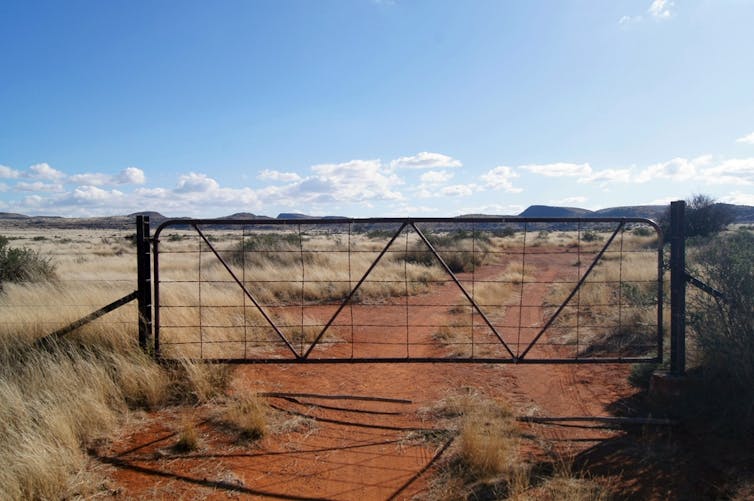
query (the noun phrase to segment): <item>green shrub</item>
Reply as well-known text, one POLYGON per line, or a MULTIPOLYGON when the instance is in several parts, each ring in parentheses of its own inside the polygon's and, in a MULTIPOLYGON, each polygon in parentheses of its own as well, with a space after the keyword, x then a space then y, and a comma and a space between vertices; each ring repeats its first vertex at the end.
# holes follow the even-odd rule
POLYGON ((589 230, 586 230, 581 236, 581 240, 587 242, 591 242, 600 241, 603 239, 593 231, 589 230))
POLYGON ((9 241, 5 236, 0 236, 0 290, 2 290, 2 284, 6 282, 13 282, 17 283, 50 280, 55 278, 55 267, 50 258, 43 257, 37 252, 31 249, 25 248, 15 248, 7 246, 9 241))
POLYGON ((695 342, 698 347, 699 367, 706 385, 710 385, 706 392, 716 402, 708 402, 716 416, 726 415, 729 424, 739 430, 754 431, 754 333, 754 233, 744 230, 740 230, 734 233, 722 236, 699 249, 694 260, 693 274, 724 294, 725 299, 721 300, 702 292, 688 293, 688 325, 695 335, 695 342))

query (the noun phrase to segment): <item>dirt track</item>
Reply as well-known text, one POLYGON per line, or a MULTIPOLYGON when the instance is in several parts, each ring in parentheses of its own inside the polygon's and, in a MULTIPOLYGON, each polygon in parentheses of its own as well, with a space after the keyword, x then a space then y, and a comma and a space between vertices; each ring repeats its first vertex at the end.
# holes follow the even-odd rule
MULTIPOLYGON (((315 425, 269 435, 257 443, 239 444, 235 437, 210 424, 215 411, 208 405, 194 409, 178 409, 149 416, 147 425, 128 431, 105 450, 98 451, 100 463, 108 464, 114 492, 136 498, 222 498, 240 496, 297 499, 405 499, 423 490, 444 444, 431 444, 411 438, 419 431, 433 428, 438 424, 422 420, 421 408, 427 408, 449 394, 470 387, 490 397, 507 401, 518 416, 606 416, 608 405, 626 397, 634 391, 626 381, 629 367, 612 365, 569 366, 559 365, 419 364, 381 364, 246 365, 235 368, 234 390, 249 389, 276 394, 268 401, 289 416, 308 416, 315 419, 315 425), (175 429, 186 416, 198 425, 201 434, 200 449, 186 454, 175 454, 169 447, 176 442, 175 429)), ((550 449, 573 454, 617 433, 589 426, 538 425, 522 423, 527 454, 533 459, 550 449)), ((535 281, 542 283, 527 289, 526 302, 543 301, 548 287, 543 283, 552 280, 563 266, 548 266, 544 256, 535 281)), ((528 308, 521 324, 534 325, 542 322, 543 312, 528 308)), ((538 330, 528 329, 520 340, 523 346, 538 330)), ((457 294, 448 285, 446 291, 434 291, 432 295, 457 294)), ((448 304, 440 296, 437 304, 448 304)))

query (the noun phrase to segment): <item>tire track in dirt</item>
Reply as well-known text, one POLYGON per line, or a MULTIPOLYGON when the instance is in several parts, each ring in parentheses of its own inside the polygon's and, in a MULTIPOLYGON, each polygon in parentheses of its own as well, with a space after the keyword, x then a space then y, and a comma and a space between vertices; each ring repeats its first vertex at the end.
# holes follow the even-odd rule
MULTIPOLYGON (((429 467, 443 445, 415 439, 438 426, 421 412, 447 396, 468 386, 490 397, 510 402, 515 412, 522 415, 561 416, 605 415, 605 404, 632 392, 625 379, 628 368, 602 365, 579 366, 553 365, 371 363, 367 364, 245 365, 236 368, 231 391, 268 393, 271 403, 286 415, 307 425, 273 433, 258 442, 243 444, 226 431, 206 424, 198 425, 203 440, 199 452, 179 455, 170 448, 175 439, 176 425, 183 417, 158 413, 150 426, 138 428, 99 455, 115 470, 111 474, 126 496, 135 498, 182 497, 214 499, 241 496, 252 499, 272 498, 353 499, 408 499, 426 486, 427 475, 416 476, 429 467)), ((544 306, 527 308, 520 318, 528 326, 541 326, 546 312, 545 302, 551 282, 561 280, 573 257, 548 254, 527 256, 527 266, 533 270, 526 292, 526 303, 544 306)), ((552 425, 522 424, 534 438, 526 448, 536 455, 553 451, 573 452, 616 433, 598 429, 552 425)), ((412 301, 445 305, 451 304, 460 294, 455 284, 447 283, 412 301)), ((184 412, 198 423, 211 422, 216 409, 206 406, 184 412)), ((411 336, 422 343, 433 339, 431 329, 413 329, 411 336)), ((521 341, 529 343, 539 329, 526 329, 521 341)), ((433 324, 450 321, 449 313, 439 313, 433 324)), ((537 354, 556 354, 554 348, 545 346, 537 354)), ((495 271, 480 269, 477 274, 502 273, 501 266, 495 271)), ((515 307, 509 307, 505 314, 518 319, 515 307)))

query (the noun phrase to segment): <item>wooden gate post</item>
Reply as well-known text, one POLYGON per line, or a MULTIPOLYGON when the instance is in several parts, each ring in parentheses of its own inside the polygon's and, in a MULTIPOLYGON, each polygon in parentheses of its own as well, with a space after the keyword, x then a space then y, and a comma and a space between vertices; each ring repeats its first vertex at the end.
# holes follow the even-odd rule
POLYGON ((685 250, 685 201, 671 201, 670 235, 671 253, 670 259, 671 285, 671 324, 670 355, 671 361, 670 373, 674 376, 685 376, 685 364, 686 360, 685 347, 686 281, 685 250))
POLYGON ((137 215, 136 220, 137 268, 137 285, 138 319, 139 345, 143 351, 149 351, 152 339, 152 302, 151 279, 150 231, 149 216, 137 215))

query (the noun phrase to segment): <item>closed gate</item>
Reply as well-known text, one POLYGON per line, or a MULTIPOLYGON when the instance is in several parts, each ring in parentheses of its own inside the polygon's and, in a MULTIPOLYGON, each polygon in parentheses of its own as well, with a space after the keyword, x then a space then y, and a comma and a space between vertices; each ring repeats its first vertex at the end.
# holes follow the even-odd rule
POLYGON ((652 220, 637 218, 483 218, 287 219, 174 219, 160 224, 152 240, 154 265, 154 349, 161 359, 182 357, 228 362, 444 362, 565 363, 658 362, 663 356, 663 237, 658 227, 652 220))

